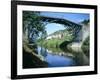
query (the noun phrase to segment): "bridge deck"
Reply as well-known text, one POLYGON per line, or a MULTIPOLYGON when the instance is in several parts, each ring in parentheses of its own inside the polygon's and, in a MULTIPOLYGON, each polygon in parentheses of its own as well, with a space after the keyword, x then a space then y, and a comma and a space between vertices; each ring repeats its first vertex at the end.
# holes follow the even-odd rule
POLYGON ((82 25, 76 23, 68 20, 66 19, 57 18, 51 17, 41 16, 42 21, 49 22, 51 22, 52 24, 52 22, 61 24, 72 27, 73 26, 83 27, 82 26, 82 25))

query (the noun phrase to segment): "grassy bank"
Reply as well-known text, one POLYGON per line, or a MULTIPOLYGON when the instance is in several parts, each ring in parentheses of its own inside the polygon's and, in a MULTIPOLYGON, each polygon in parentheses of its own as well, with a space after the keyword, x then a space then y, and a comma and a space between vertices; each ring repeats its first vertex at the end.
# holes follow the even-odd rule
POLYGON ((38 44, 43 46, 47 48, 59 48, 60 44, 65 40, 57 39, 52 39, 48 40, 40 41, 38 44))

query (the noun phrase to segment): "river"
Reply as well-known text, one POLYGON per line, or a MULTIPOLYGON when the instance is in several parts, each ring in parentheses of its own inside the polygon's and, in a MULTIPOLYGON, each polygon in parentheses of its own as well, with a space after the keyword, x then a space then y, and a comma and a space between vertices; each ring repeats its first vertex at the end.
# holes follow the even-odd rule
POLYGON ((82 53, 77 54, 73 55, 73 53, 67 52, 65 52, 59 49, 53 48, 48 49, 38 46, 38 50, 37 48, 38 52, 38 55, 41 55, 48 64, 48 67, 61 67, 72 66, 76 66, 89 65, 89 61, 85 61, 88 59, 86 59, 87 57, 82 53))

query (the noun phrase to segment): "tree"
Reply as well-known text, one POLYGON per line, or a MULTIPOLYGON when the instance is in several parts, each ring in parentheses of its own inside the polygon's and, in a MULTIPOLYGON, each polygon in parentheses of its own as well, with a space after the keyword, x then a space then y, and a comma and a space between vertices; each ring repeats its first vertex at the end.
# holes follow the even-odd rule
POLYGON ((44 32, 45 28, 43 22, 41 21, 41 17, 39 16, 40 14, 40 12, 27 11, 23 11, 23 39, 25 43, 35 42, 37 38, 41 32, 44 32))
POLYGON ((87 20, 83 20, 81 23, 85 25, 88 25, 90 21, 88 18, 87 20))

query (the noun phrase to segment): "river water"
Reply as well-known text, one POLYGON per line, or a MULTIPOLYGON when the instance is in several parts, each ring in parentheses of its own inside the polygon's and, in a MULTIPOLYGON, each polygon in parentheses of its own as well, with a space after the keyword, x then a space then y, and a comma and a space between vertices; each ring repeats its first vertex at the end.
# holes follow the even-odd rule
POLYGON ((73 66, 79 66, 87 64, 87 62, 85 61, 83 57, 84 57, 83 54, 80 54, 79 56, 79 54, 76 56, 68 52, 64 52, 59 49, 49 48, 51 49, 46 49, 42 47, 38 46, 38 55, 41 55, 48 64, 48 67, 60 67, 73 66))

